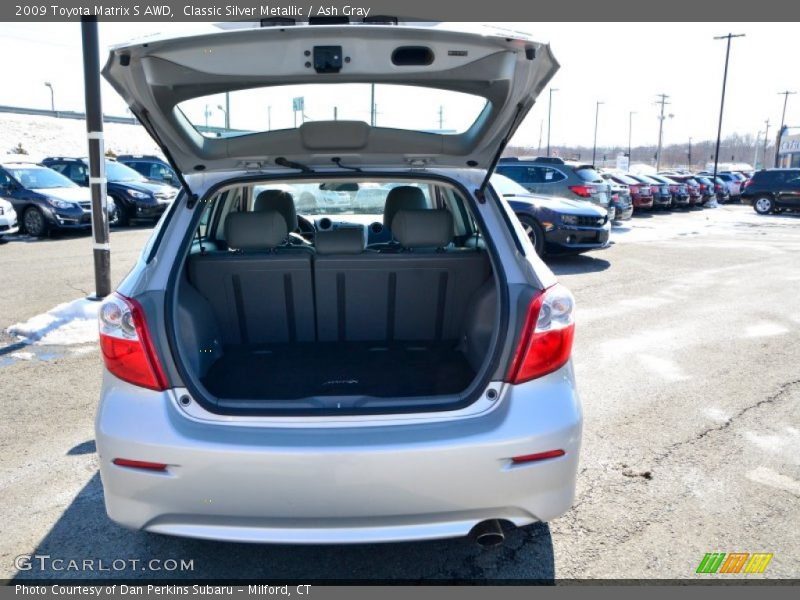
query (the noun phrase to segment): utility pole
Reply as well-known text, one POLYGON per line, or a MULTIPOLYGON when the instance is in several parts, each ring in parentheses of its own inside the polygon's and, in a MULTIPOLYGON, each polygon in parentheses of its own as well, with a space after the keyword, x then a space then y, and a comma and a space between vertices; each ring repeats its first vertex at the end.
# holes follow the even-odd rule
POLYGON ((688 155, 688 167, 691 171, 692 161, 692 136, 689 136, 688 155))
POLYGON ((97 17, 89 16, 81 18, 85 105, 89 166, 89 182, 91 195, 93 251, 95 278, 95 295, 90 299, 99 300, 111 293, 109 225, 108 219, 105 168, 104 141, 100 81, 99 44, 97 17))
POLYGON ((764 143, 763 159, 764 167, 766 169, 767 161, 767 154, 768 142, 769 138, 768 137, 769 127, 770 123, 768 118, 765 122, 764 143))
POLYGON ((442 131, 443 129, 443 107, 441 104, 439 107, 438 114, 439 126, 439 130, 442 131))
POLYGON ((370 116, 370 124, 373 128, 376 124, 376 119, 375 96, 375 85, 373 82, 371 85, 370 116))
POLYGON ((753 164, 754 168, 758 167, 757 166, 758 160, 758 155, 760 143, 759 144, 760 137, 762 133, 761 131, 758 131, 754 146, 755 146, 753 164))
MULTIPOLYGON (((50 92, 51 100, 51 111, 55 114, 54 94, 54 90, 51 82, 44 82, 44 85, 49 88, 50 92)), ((784 109, 784 114, 785 112, 785 107, 784 109)))
POLYGON ((629 128, 628 151, 628 170, 630 170, 630 166, 632 162, 632 118, 634 114, 638 114, 634 111, 629 111, 629 128))
POLYGON ((717 36, 713 38, 717 40, 727 39, 727 45, 723 79, 718 129, 716 144, 716 148, 714 156, 714 164, 713 181, 715 181, 718 173, 718 164, 721 135, 722 122, 723 116, 725 95, 730 52, 731 40, 738 37, 744 37, 746 34, 734 34, 730 33, 724 36, 717 36))
POLYGON ((268 131, 271 131, 271 105, 268 105, 268 131))
POLYGON ((788 96, 796 94, 798 92, 785 90, 784 92, 779 92, 779 95, 784 95, 784 102, 782 115, 781 122, 776 143, 775 154, 774 167, 778 168, 779 164, 779 151, 781 143, 781 140, 784 130, 786 109, 787 107, 788 96))
POLYGON ((670 97, 664 93, 656 95, 661 99, 655 103, 660 104, 659 129, 657 153, 656 154, 656 170, 660 172, 660 164, 662 147, 663 131, 663 125, 665 118, 664 111, 665 105, 671 104, 666 100, 670 97))
POLYGON ((549 91, 548 112, 548 124, 547 147, 547 156, 550 157, 551 153, 551 122, 552 100, 552 95, 554 91, 558 91, 558 89, 551 87, 549 91))
POLYGON ((592 166, 594 166, 596 159, 597 138, 599 115, 599 106, 605 103, 602 101, 596 101, 596 113, 594 133, 594 138, 592 158, 592 166))
POLYGON ((338 107, 334 106, 333 109, 333 117, 334 121, 337 121, 338 119, 338 107))

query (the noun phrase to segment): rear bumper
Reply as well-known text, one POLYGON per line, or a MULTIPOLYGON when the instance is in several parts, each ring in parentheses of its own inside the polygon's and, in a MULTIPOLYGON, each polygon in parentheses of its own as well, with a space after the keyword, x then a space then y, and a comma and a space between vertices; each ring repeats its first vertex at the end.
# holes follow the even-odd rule
POLYGON ((16 212, 11 212, 6 214, 0 215, 0 236, 7 235, 11 235, 17 233, 19 229, 18 221, 16 212))
POLYGON ((632 217, 633 211, 633 205, 631 204, 624 208, 617 207, 616 212, 615 221, 621 221, 628 220, 632 217))
POLYGON ((320 543, 352 543, 442 538, 466 535, 478 522, 499 517, 520 525, 549 520, 566 512, 573 502, 583 419, 573 380, 571 363, 558 371, 533 382, 505 388, 495 409, 476 417, 458 420, 366 426, 352 423, 342 427, 270 427, 196 422, 185 417, 171 392, 160 393, 133 387, 106 373, 96 424, 96 438, 107 511, 111 519, 126 527, 179 536, 249 542, 320 543), (148 472, 113 465, 114 457, 168 463, 166 473, 148 472), (561 448, 566 455, 536 463, 511 465, 510 457, 561 448))
POLYGON ((130 216, 133 218, 143 218, 147 219, 154 218, 160 218, 161 216, 169 205, 169 203, 160 203, 156 204, 134 204, 134 213, 130 216))
POLYGON ((634 208, 651 208, 654 204, 652 196, 645 197, 639 196, 633 196, 632 200, 634 208))

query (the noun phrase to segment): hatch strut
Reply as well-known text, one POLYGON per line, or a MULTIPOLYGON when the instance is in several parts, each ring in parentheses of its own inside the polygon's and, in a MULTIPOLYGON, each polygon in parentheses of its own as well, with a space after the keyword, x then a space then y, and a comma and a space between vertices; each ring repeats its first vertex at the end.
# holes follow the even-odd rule
POLYGON ((175 173, 181 185, 187 194, 187 208, 192 210, 199 197, 191 191, 180 169, 172 157, 166 146, 162 143, 149 119, 149 115, 145 109, 140 113, 131 106, 131 111, 134 115, 157 144, 175 173))
POLYGON ((505 136, 502 140, 487 170, 486 176, 475 193, 480 203, 485 203, 485 190, 505 148, 509 142, 511 137, 519 124, 522 118, 526 113, 524 104, 521 102, 516 105, 516 111, 510 123, 505 136))

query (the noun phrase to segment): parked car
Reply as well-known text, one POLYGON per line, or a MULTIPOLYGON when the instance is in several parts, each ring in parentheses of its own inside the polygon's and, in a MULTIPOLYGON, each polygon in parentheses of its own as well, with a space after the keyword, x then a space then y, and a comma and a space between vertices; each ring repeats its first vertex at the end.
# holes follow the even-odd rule
POLYGON ((650 174, 648 177, 667 185, 671 196, 671 207, 674 208, 690 206, 690 199, 688 187, 685 183, 680 182, 663 175, 650 174))
POLYGON ((661 173, 673 180, 686 184, 689 195, 690 205, 693 206, 701 206, 703 202, 703 196, 700 189, 700 185, 694 177, 695 176, 671 172, 661 173))
POLYGON ((638 174, 625 173, 629 177, 635 179, 643 185, 649 185, 653 199, 653 208, 670 209, 672 206, 672 194, 669 188, 669 185, 644 174, 638 174))
POLYGON ((698 182, 703 204, 707 203, 713 199, 718 199, 719 195, 718 191, 718 187, 724 187, 724 184, 715 184, 712 180, 713 176, 695 175, 694 179, 698 182))
POLYGON ((627 185, 619 183, 613 179, 609 173, 601 172, 601 175, 609 186, 610 206, 613 210, 610 218, 615 222, 619 222, 631 219, 633 212, 633 203, 629 188, 627 185))
MULTIPOLYGON (((737 202, 740 201, 741 192, 742 188, 740 179, 730 172, 720 172, 716 175, 725 183, 731 201, 737 202)), ((713 172, 702 172, 701 175, 709 175, 713 176, 713 172)))
POLYGON ((138 263, 99 310, 100 342, 105 366, 95 429, 99 466, 109 518, 128 527, 163 534, 236 541, 316 544, 395 541, 472 535, 484 544, 503 540, 499 519, 520 526, 562 515, 573 504, 583 421, 570 357, 574 332, 574 299, 536 255, 527 235, 485 178, 512 131, 559 68, 548 46, 509 31, 459 32, 450 25, 395 25, 377 34, 372 25, 326 25, 324 35, 341 47, 315 46, 321 28, 299 24, 293 27, 246 28, 113 48, 102 74, 162 140, 185 184, 138 263), (254 90, 268 94, 281 85, 331 119, 343 85, 354 105, 370 99, 370 92, 402 94, 402 117, 384 112, 377 126, 349 120, 307 121, 299 127, 265 130, 259 114, 226 137, 204 132, 203 108, 229 92, 232 106, 254 90), (265 189, 253 198, 253 186, 294 185, 299 181, 320 185, 392 183, 379 221, 366 227, 348 211, 295 221, 294 193, 265 189), (450 132, 431 132, 428 116, 441 108, 463 121, 450 132), (314 52, 313 68, 284 58, 314 52), (392 232, 391 242, 374 244, 377 229, 392 232), (331 157, 347 157, 347 170, 332 163, 331 157), (437 49, 469 49, 449 57, 437 49), (311 239, 287 235, 296 226, 311 239))
POLYGON ((651 188, 649 184, 644 184, 640 181, 632 177, 625 173, 615 171, 610 173, 611 178, 615 181, 621 184, 627 185, 630 193, 634 209, 644 210, 653 208, 653 198, 651 188))
POLYGON ((490 180, 495 191, 507 201, 518 218, 524 230, 539 256, 550 254, 577 254, 593 250, 607 248, 609 244, 610 222, 605 211, 586 202, 532 194, 519 184, 502 175, 495 173, 490 180))
MULTIPOLYGON (((158 219, 175 198, 177 191, 174 187, 147 179, 136 171, 112 159, 105 159, 105 173, 107 181, 107 193, 110 201, 116 206, 115 217, 111 225, 127 226, 135 219, 158 219)), ((77 184, 83 186, 89 186, 89 171, 88 158, 59 157, 47 157, 41 163, 64 175, 77 184)))
MULTIPOLYGON (((12 204, 23 230, 32 237, 43 237, 52 231, 65 230, 88 230, 91 226, 91 199, 89 190, 80 187, 56 171, 32 162, 25 162, 16 158, 0 163, 0 195, 12 204)), ((112 205, 109 209, 109 220, 113 219, 116 212, 112 205)))
POLYGON ((179 187, 180 185, 178 177, 170 165, 163 159, 157 156, 151 155, 120 155, 115 158, 119 163, 123 164, 133 169, 149 180, 163 183, 175 187, 179 187))
POLYGON ((742 193, 742 201, 752 205, 756 212, 760 214, 768 214, 772 212, 780 212, 784 210, 800 211, 800 169, 784 169, 774 168, 757 171, 753 176, 749 184, 742 193))
POLYGON ((12 204, 7 200, 0 198, 0 243, 5 243, 5 236, 11 235, 19 231, 17 214, 12 204))
POLYGON ((500 159, 496 171, 518 183, 532 193, 564 198, 590 201, 608 212, 610 200, 608 189, 602 177, 592 165, 569 161, 554 157, 538 157, 530 159, 514 157, 500 159))

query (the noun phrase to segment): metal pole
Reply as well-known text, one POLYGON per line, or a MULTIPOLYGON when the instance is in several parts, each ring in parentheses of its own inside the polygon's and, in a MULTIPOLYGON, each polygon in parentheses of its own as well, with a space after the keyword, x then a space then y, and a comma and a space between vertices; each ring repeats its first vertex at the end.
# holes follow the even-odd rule
POLYGON ((663 124, 665 119, 664 110, 665 105, 670 103, 666 101, 669 96, 662 93, 657 96, 661 99, 657 103, 661 105, 661 109, 659 119, 659 129, 658 144, 656 156, 656 170, 660 172, 660 164, 662 147, 663 133, 663 124))
POLYGON ((768 135, 770 122, 768 118, 765 122, 766 127, 764 134, 764 145, 763 158, 764 168, 766 168, 767 162, 768 135))
POLYGON ((439 127, 440 132, 443 128, 443 107, 444 106, 440 105, 438 113, 439 127))
POLYGON ((757 167, 758 160, 759 142, 761 134, 761 131, 758 131, 754 146, 755 146, 754 156, 753 163, 754 168, 757 167))
POLYGON ((721 133, 727 77, 730 51, 731 39, 737 37, 744 37, 745 34, 737 34, 735 35, 730 33, 725 36, 718 36, 714 38, 716 40, 727 39, 727 45, 722 89, 720 111, 719 117, 718 132, 716 142, 716 147, 714 157, 714 164, 713 181, 715 181, 718 174, 718 162, 721 137, 721 133))
POLYGON ((337 121, 338 119, 338 107, 334 106, 333 109, 333 115, 334 121, 337 121))
POLYGON ((96 17, 81 17, 86 122, 88 143, 89 176, 92 204, 92 228, 95 280, 95 295, 93 299, 101 299, 111 293, 109 227, 107 209, 106 183, 104 163, 104 143, 101 99, 98 39, 98 29, 96 17))
POLYGON ((628 152, 628 166, 630 171, 630 166, 632 162, 632 116, 637 113, 634 111, 629 111, 629 129, 628 152))
POLYGON ((225 111, 224 109, 225 117, 225 128, 230 130, 230 96, 228 91, 225 94, 225 111))
POLYGON ((547 156, 550 157, 551 153, 551 119, 552 99, 552 95, 554 91, 559 91, 555 88, 550 88, 549 92, 548 113, 548 124, 547 147, 547 156))
POLYGON ((268 131, 271 131, 271 105, 269 105, 268 108, 268 131))
POLYGON ((688 154, 688 166, 691 171, 692 161, 692 138, 690 135, 689 139, 688 154))
POLYGON ((778 134, 776 144, 774 166, 776 169, 779 165, 779 151, 785 123, 785 117, 787 106, 788 96, 796 94, 797 92, 787 90, 783 92, 779 92, 779 95, 784 95, 784 102, 781 123, 778 134))
POLYGON ((543 120, 540 120, 540 129, 538 147, 537 151, 537 155, 541 154, 542 143, 543 129, 543 120))
POLYGON ((371 85, 370 116, 370 125, 374 127, 376 124, 375 98, 375 85, 373 82, 371 85))
POLYGON ((597 101, 596 104, 596 115, 594 133, 594 137, 592 159, 592 166, 594 166, 596 161, 597 134, 598 129, 599 113, 599 106, 605 102, 597 101))
MULTIPOLYGON (((55 112, 54 95, 54 90, 52 84, 49 82, 45 82, 44 85, 49 88, 50 93, 51 97, 51 110, 54 114, 55 112)), ((784 108, 784 115, 785 113, 785 106, 784 108)))

